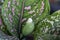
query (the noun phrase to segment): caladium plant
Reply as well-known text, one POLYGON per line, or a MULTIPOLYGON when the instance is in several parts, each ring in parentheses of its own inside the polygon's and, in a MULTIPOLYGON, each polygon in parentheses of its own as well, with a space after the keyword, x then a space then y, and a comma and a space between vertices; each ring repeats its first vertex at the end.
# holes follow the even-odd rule
POLYGON ((20 22, 21 22, 21 19, 27 18, 25 19, 29 18, 32 18, 34 22, 39 23, 37 22, 41 20, 39 19, 43 19, 49 12, 50 9, 49 6, 50 8, 48 0, 36 0, 38 1, 34 0, 27 0, 29 1, 25 0, 5 0, 5 1, 2 8, 2 15, 1 13, 3 21, 5 24, 10 33, 14 36, 17 36, 17 32, 19 20, 20 18, 20 22), (24 14, 23 15, 23 13, 24 13, 24 14), (19 17, 19 16, 20 16, 21 17, 19 17), (43 16, 43 17, 42 18, 42 16, 43 16))
POLYGON ((42 37, 45 40, 57 40, 58 39, 59 40, 59 36, 58 36, 60 32, 59 31, 60 30, 60 23, 59 22, 60 22, 60 10, 53 13, 52 15, 50 15, 45 18, 38 24, 35 32, 35 38, 33 39, 38 40, 40 38, 41 35, 44 35, 42 37), (49 39, 50 36, 48 38, 46 34, 51 35, 51 37, 53 37, 53 39, 51 38, 49 39), (57 37, 58 36, 58 38, 57 37), (55 35, 55 36, 54 36, 55 35), (55 37, 55 38, 54 38, 55 37), (57 39, 56 38, 57 38, 57 39))
MULTIPOLYGON (((1 29, 3 32, 6 32, 8 35, 15 36, 15 37, 18 37, 19 36, 19 38, 22 38, 23 36, 26 36, 30 34, 33 34, 34 35, 34 40, 38 40, 39 37, 41 34, 46 34, 47 32, 50 33, 48 32, 48 29, 50 29, 51 27, 54 27, 54 25, 56 24, 56 21, 59 21, 59 19, 60 17, 58 15, 60 15, 59 13, 60 11, 58 11, 54 13, 52 15, 49 15, 50 12, 50 5, 49 5, 49 0, 5 0, 2 7, 2 13, 1 13, 2 24, 0 23, 0 24, 4 26, 4 29, 1 29), (22 35, 22 37, 20 37, 22 35), (7 32, 7 31, 9 31, 7 32), (58 17, 57 16, 58 16, 58 17), (55 19, 54 18, 55 18, 55 19), (9 33, 8 32, 9 32, 9 33)), ((56 25, 57 26, 57 25, 56 25)), ((1 27, 2 27, 2 26, 1 27)))
POLYGON ((10 36, 5 34, 0 30, 0 40, 20 40, 18 38, 10 36))

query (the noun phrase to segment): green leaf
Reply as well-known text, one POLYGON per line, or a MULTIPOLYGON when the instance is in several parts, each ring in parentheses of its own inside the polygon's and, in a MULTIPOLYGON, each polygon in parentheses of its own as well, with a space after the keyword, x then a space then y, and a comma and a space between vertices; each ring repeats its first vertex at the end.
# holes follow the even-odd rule
POLYGON ((5 33, 0 30, 0 40, 20 40, 16 37, 14 37, 6 35, 5 33))
MULTIPOLYGON (((49 35, 51 31, 54 31, 50 28, 56 28, 54 27, 59 28, 60 28, 60 10, 59 10, 55 12, 51 15, 45 17, 47 18, 45 18, 41 21, 39 23, 36 28, 36 30, 34 34, 36 39, 39 38, 37 36, 48 33, 49 35), (51 29, 51 30, 50 31, 50 29, 51 29)), ((59 30, 58 28, 56 31, 59 30)), ((45 38, 45 37, 44 36, 44 38, 45 38)), ((47 37, 47 39, 48 39, 48 38, 47 37)))
POLYGON ((19 19, 20 14, 19 16, 21 8, 22 6, 21 7, 22 3, 22 0, 5 0, 5 1, 2 8, 2 15, 1 13, 3 21, 6 26, 7 26, 7 30, 14 36, 15 36, 19 35, 17 33, 17 31, 19 19))
MULTIPOLYGON (((46 15, 48 15, 49 12, 50 11, 50 5, 49 5, 49 1, 48 0, 37 0, 37 1, 36 0, 29 0, 27 1, 27 0, 5 0, 4 4, 3 4, 3 7, 2 7, 2 14, 1 15, 2 15, 2 18, 4 23, 7 26, 7 29, 13 36, 17 36, 19 34, 17 33, 17 28, 18 28, 19 20, 20 20, 20 22, 22 21, 20 19, 22 19, 22 18, 27 18, 28 19, 28 18, 32 18, 35 24, 37 24, 40 21, 47 16, 46 15), (19 18, 19 16, 22 16, 19 18), (24 3, 23 2, 24 2, 24 3)), ((21 23, 20 23, 21 24, 21 23)), ((24 25, 24 24, 23 25, 24 25)))

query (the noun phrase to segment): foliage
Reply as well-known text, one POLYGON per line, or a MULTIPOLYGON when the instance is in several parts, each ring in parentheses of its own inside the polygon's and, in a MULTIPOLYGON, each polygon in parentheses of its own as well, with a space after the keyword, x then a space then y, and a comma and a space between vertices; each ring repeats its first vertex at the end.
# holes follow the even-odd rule
MULTIPOLYGON (((15 37, 18 38, 20 38, 20 40, 26 40, 26 38, 24 37, 31 35, 33 35, 34 38, 32 39, 37 40, 57 40, 58 39, 59 40, 59 35, 58 37, 60 25, 60 10, 55 12, 51 15, 49 15, 50 13, 50 7, 49 0, 36 0, 38 1, 34 0, 27 0, 29 1, 25 0, 5 0, 3 4, 1 9, 2 11, 0 15, 0 30, 4 32, 4 33, 8 35, 5 35, 11 39, 9 40, 17 40, 19 39, 15 39, 15 37), (12 38, 12 39, 9 37, 10 35, 12 38), (14 36, 14 39, 13 38, 14 36)), ((2 34, 3 36, 3 33, 2 34)))

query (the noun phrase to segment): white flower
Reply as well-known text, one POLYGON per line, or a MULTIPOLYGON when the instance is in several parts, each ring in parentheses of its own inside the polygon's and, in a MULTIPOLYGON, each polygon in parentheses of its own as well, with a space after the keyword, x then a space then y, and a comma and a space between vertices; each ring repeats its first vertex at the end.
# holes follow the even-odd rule
POLYGON ((32 22, 32 18, 29 18, 27 21, 27 23, 31 23, 32 22))

